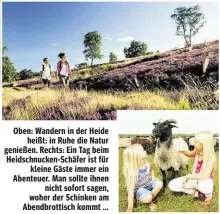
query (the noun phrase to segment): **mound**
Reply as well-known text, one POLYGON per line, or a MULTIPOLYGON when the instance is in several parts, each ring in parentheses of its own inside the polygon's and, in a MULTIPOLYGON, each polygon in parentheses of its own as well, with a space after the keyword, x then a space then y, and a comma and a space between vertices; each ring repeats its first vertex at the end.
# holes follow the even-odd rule
POLYGON ((157 54, 150 57, 142 58, 132 63, 118 66, 112 70, 105 72, 101 75, 90 77, 83 80, 76 80, 72 82, 71 87, 77 89, 111 90, 115 90, 130 91, 136 89, 152 90, 160 88, 161 89, 176 89, 178 90, 184 88, 186 84, 194 83, 197 81, 202 86, 209 86, 214 89, 218 83, 219 55, 219 42, 217 41, 197 45, 192 48, 188 48, 170 51, 162 54, 157 54))

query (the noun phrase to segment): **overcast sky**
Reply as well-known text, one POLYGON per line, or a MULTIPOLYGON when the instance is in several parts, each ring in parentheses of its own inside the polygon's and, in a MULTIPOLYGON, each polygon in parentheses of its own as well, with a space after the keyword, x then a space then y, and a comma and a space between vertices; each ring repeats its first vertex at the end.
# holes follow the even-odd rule
POLYGON ((151 134, 153 127, 153 122, 157 122, 161 119, 176 119, 178 128, 173 128, 173 133, 188 134, 192 134, 198 131, 210 131, 215 133, 219 133, 219 116, 218 111, 172 111, 155 111, 118 111, 117 115, 117 119, 119 124, 119 134, 151 134))

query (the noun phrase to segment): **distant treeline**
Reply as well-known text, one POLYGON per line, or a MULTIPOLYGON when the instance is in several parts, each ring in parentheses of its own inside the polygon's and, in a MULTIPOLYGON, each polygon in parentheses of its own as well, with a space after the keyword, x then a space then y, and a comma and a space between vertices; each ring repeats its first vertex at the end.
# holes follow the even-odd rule
MULTIPOLYGON (((141 137, 148 137, 152 135, 153 134, 119 134, 119 138, 126 138, 141 137)), ((191 137, 195 136, 195 134, 173 134, 173 137, 191 137)), ((215 133, 217 134, 214 134, 214 137, 219 137, 219 134, 215 133)))

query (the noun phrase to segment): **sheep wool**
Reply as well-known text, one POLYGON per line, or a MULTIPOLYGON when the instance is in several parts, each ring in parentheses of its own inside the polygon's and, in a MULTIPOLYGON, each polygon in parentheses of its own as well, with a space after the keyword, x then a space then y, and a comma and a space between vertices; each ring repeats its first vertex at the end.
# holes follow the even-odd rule
POLYGON ((169 170, 170 168, 174 168, 175 171, 179 171, 180 168, 186 168, 188 164, 189 158, 184 155, 179 153, 178 151, 183 150, 188 150, 186 142, 183 141, 185 140, 179 139, 168 139, 168 140, 162 143, 159 144, 161 145, 156 147, 155 156, 154 160, 156 165, 162 170, 165 171, 169 170), (167 144, 168 146, 170 140, 172 140, 172 142, 169 148, 168 148, 167 144))
POLYGON ((136 137, 131 140, 131 145, 136 144, 140 144, 147 153, 147 154, 151 154, 155 153, 155 145, 152 139, 153 138, 147 137, 136 137))
POLYGON ((120 138, 119 141, 119 148, 124 148, 131 145, 131 138, 120 138))

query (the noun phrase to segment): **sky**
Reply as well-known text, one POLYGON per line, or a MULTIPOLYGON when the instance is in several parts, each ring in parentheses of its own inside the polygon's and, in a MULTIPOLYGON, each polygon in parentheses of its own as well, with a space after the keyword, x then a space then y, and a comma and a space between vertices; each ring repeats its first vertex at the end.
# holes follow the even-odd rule
POLYGON ((164 110, 166 111, 156 110, 146 111, 117 111, 117 118, 119 129, 119 134, 151 134, 154 127, 153 123, 158 122, 161 118, 162 120, 169 119, 176 119, 178 128, 172 128, 174 134, 194 134, 199 131, 209 131, 213 133, 219 133, 219 116, 218 111, 193 111, 195 110, 187 111, 176 111, 174 110, 170 111, 164 110))
POLYGON ((35 71, 39 71, 44 57, 49 57, 52 67, 56 67, 58 60, 57 56, 59 52, 66 52, 71 66, 86 61, 82 52, 84 48, 83 44, 84 36, 87 32, 97 30, 102 36, 102 43, 101 52, 105 57, 101 60, 94 60, 94 64, 108 62, 110 52, 115 52, 119 59, 123 59, 124 55, 123 51, 124 47, 128 47, 133 39, 147 43, 148 47, 148 51, 164 51, 176 47, 181 47, 185 44, 183 38, 175 35, 176 27, 174 21, 170 17, 175 8, 183 6, 187 7, 199 4, 207 22, 205 25, 193 39, 193 43, 199 43, 216 39, 219 37, 218 8, 218 3, 214 2, 181 2, 103 2, 20 2, 3 2, 3 44, 8 47, 7 55, 10 56, 13 63, 18 71, 25 68, 35 71))

